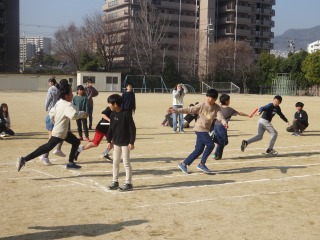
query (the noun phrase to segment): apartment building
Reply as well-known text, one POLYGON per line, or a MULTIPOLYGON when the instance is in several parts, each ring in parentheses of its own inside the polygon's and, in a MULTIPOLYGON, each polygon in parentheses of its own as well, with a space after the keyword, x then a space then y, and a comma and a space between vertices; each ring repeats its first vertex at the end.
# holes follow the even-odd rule
MULTIPOLYGON (((272 18, 276 14, 272 7, 276 4, 275 0, 145 0, 156 6, 168 18, 170 22, 162 48, 163 50, 163 55, 175 57, 176 64, 182 68, 186 66, 190 67, 190 56, 188 61, 185 57, 185 52, 191 52, 195 60, 191 67, 195 70, 205 69, 208 58, 209 46, 216 41, 223 39, 231 39, 235 41, 248 41, 258 56, 263 50, 270 51, 273 47, 271 41, 275 34, 271 30, 274 25, 272 18), (188 43, 184 38, 185 34, 193 34, 194 38, 190 38, 188 43), (190 48, 185 46, 189 44, 194 45, 190 48)), ((109 21, 111 20, 122 23, 123 27, 122 31, 129 31, 133 26, 131 22, 137 10, 137 0, 106 0, 103 10, 106 14, 105 19, 109 21)), ((126 56, 124 53, 121 58, 125 60, 126 56)))
MULTIPOLYGON (((182 42, 181 36, 185 34, 194 34, 196 21, 196 0, 145 0, 150 4, 152 4, 158 8, 160 13, 168 20, 169 24, 161 49, 163 57, 166 56, 171 56, 176 58, 178 69, 180 66, 182 56, 178 54, 187 40, 182 42)), ((130 29, 134 28, 133 19, 138 13, 139 9, 139 1, 135 0, 106 0, 103 9, 105 13, 104 21, 109 22, 115 22, 122 25, 121 29, 116 30, 124 35, 129 33, 130 29)), ((127 54, 129 50, 124 46, 121 52, 116 59, 117 60, 129 61, 127 54)), ((195 38, 189 37, 193 40, 195 38)))
POLYGON ((19 72, 19 0, 0 0, 0 72, 19 72))
POLYGON ((20 37, 20 63, 24 63, 30 60, 36 54, 41 51, 45 54, 51 55, 51 38, 42 37, 38 36, 40 37, 20 37))
POLYGON ((318 40, 309 44, 308 45, 307 49, 308 53, 313 53, 320 50, 320 40, 318 40))

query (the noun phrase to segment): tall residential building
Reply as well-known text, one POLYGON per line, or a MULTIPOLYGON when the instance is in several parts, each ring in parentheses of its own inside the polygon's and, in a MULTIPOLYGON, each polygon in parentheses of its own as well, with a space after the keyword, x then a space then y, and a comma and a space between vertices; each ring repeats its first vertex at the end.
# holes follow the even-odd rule
MULTIPOLYGON (((275 0, 145 0, 159 8, 161 12, 166 14, 166 17, 170 22, 162 48, 165 56, 174 56, 177 67, 178 66, 191 68, 189 59, 194 58, 196 63, 191 65, 193 69, 206 69, 208 58, 209 46, 216 41, 223 39, 231 39, 235 41, 248 41, 258 56, 263 50, 270 51, 273 47, 271 41, 275 34, 271 30, 274 25, 272 18, 276 14, 272 6, 276 4, 275 0), (189 49, 185 47, 188 40, 191 45, 189 49), (186 52, 193 56, 186 59, 186 52), (189 34, 188 39, 184 35, 189 34), (194 38, 189 36, 193 34, 194 38)), ((122 31, 128 32, 133 26, 131 22, 137 11, 137 0, 106 0, 103 10, 106 14, 105 19, 123 23, 122 31)), ((125 59, 127 55, 123 54, 121 58, 125 59)))
MULTIPOLYGON (((161 48, 163 56, 172 56, 176 57, 177 67, 179 68, 184 56, 180 56, 180 54, 182 46, 186 40, 183 34, 194 34, 195 30, 196 18, 195 14, 196 10, 196 0, 144 0, 156 6, 169 22, 165 37, 161 48)), ((139 1, 135 0, 106 0, 103 9, 106 15, 104 20, 110 22, 116 22, 121 24, 123 26, 118 31, 124 34, 128 34, 131 28, 133 28, 133 20, 139 10, 139 1)), ((122 52, 118 55, 117 60, 130 61, 127 58, 128 49, 125 45, 122 52)))
POLYGON ((204 65, 208 62, 205 58, 208 53, 209 43, 223 39, 230 39, 235 41, 247 41, 254 49, 256 54, 258 55, 263 51, 270 51, 273 47, 272 39, 274 38, 274 34, 271 29, 276 25, 272 19, 275 15, 275 11, 272 7, 276 4, 276 0, 200 0, 200 15, 199 32, 201 33, 205 32, 207 34, 207 38, 200 38, 199 43, 199 47, 200 51, 199 56, 199 69, 206 69, 204 65))
POLYGON ((0 72, 19 72, 19 0, 0 0, 0 72))
POLYGON ((40 37, 20 37, 20 63, 24 63, 30 60, 35 55, 41 51, 45 54, 51 55, 51 38, 42 37, 38 36, 40 37))
POLYGON ((320 50, 320 40, 318 40, 309 44, 308 45, 307 49, 308 53, 313 53, 320 50))

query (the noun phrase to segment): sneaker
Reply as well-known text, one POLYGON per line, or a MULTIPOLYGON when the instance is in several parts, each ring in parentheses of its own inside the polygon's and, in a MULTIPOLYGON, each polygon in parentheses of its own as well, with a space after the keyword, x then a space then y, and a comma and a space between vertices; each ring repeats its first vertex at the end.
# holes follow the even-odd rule
POLYGON ((132 191, 133 189, 133 188, 132 184, 128 184, 126 183, 122 186, 124 187, 119 187, 119 191, 132 191))
POLYGON ((81 141, 83 141, 83 137, 81 137, 77 138, 81 141))
POLYGON ((81 167, 81 166, 76 164, 73 162, 68 162, 70 163, 66 164, 66 168, 69 169, 80 169, 81 167))
POLYGON ((183 172, 186 174, 189 174, 187 170, 187 165, 182 164, 184 163, 179 163, 178 166, 182 171, 183 172))
POLYGON ((243 140, 241 146, 241 150, 243 153, 248 144, 247 141, 243 140))
POLYGON ((19 156, 21 157, 18 157, 18 161, 16 165, 18 173, 21 169, 26 163, 23 157, 19 156))
POLYGON ((273 149, 268 149, 267 148, 266 153, 272 155, 276 155, 279 153, 273 149))
POLYGON ((87 136, 85 139, 86 142, 91 142, 91 141, 87 136))
POLYGON ((43 164, 47 166, 51 166, 52 164, 49 160, 49 158, 45 157, 44 158, 42 154, 39 158, 43 163, 43 164))
POLYGON ((197 170, 198 169, 204 172, 205 173, 210 173, 211 172, 204 164, 200 164, 200 162, 197 166, 197 170))
POLYGON ((212 157, 212 158, 216 160, 220 160, 222 157, 218 155, 213 154, 212 157))
POLYGON ((60 157, 66 157, 66 155, 60 150, 57 149, 53 151, 53 155, 54 154, 60 157))
POLYGON ((184 134, 186 132, 182 130, 178 133, 184 134))
POLYGON ((112 160, 109 155, 110 154, 105 154, 104 153, 103 158, 108 160, 112 160))
POLYGON ((112 182, 111 185, 108 186, 108 189, 111 190, 117 190, 119 187, 119 183, 117 182, 112 182))
POLYGON ((173 130, 173 133, 178 133, 177 130, 173 130))

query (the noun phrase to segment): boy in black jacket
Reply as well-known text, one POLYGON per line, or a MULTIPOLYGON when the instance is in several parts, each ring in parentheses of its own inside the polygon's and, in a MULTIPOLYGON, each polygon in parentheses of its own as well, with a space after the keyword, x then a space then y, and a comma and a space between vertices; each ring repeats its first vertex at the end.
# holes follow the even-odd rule
POLYGON ((109 106, 112 111, 110 118, 110 125, 107 136, 107 149, 110 150, 113 148, 113 179, 111 184, 107 189, 112 190, 129 191, 133 189, 132 182, 132 170, 130 162, 130 150, 134 150, 134 144, 136 137, 136 129, 131 112, 122 110, 121 106, 123 102, 123 98, 117 94, 113 94, 108 97, 108 102, 109 106), (118 176, 119 178, 119 168, 121 156, 121 152, 126 173, 126 180, 123 187, 119 187, 118 176))
POLYGON ((297 136, 301 136, 303 132, 308 126, 309 125, 308 120, 308 114, 303 110, 304 104, 301 102, 297 102, 295 105, 295 106, 297 110, 294 115, 294 119, 292 123, 292 126, 288 127, 287 130, 289 132, 293 132, 293 134, 291 135, 297 136))

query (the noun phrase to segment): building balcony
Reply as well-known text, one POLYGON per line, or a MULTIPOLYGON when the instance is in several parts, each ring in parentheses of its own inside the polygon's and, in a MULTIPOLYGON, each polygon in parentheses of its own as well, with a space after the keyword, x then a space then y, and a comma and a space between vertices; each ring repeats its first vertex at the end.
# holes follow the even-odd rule
POLYGON ((265 37, 269 38, 273 38, 274 37, 274 33, 273 32, 265 31, 256 31, 255 34, 257 36, 265 37))
POLYGON ((268 20, 256 20, 256 25, 258 25, 268 27, 274 27, 275 25, 274 21, 268 20))
MULTIPOLYGON (((228 24, 232 23, 235 24, 236 22, 236 18, 232 16, 227 16, 229 17, 221 18, 218 20, 218 24, 228 24)), ((248 25, 252 24, 251 18, 240 18, 238 17, 237 23, 239 24, 248 25)))
POLYGON ((257 14, 261 14, 271 16, 275 16, 275 10, 273 9, 261 8, 257 8, 256 11, 257 14))
POLYGON ((133 0, 117 0, 113 1, 108 1, 108 3, 106 3, 102 6, 102 10, 106 12, 112 10, 116 9, 116 8, 124 6, 128 6, 132 1, 133 0))
MULTIPOLYGON (((161 4, 163 5, 156 6, 160 8, 160 9, 163 8, 162 6, 165 6, 165 10, 166 9, 172 9, 179 10, 180 8, 180 3, 178 2, 173 2, 165 1, 161 4)), ((181 7, 181 10, 184 11, 195 11, 196 7, 196 5, 194 4, 187 4, 183 3, 181 7)))
MULTIPOLYGON (((181 23, 182 22, 194 23, 195 21, 195 16, 188 16, 182 15, 180 19, 181 23)), ((179 20, 179 15, 173 14, 167 14, 166 16, 169 20, 170 18, 170 22, 175 22, 173 21, 178 22, 179 20)))
POLYGON ((274 5, 276 4, 276 0, 260 0, 261 3, 269 4, 274 5))

